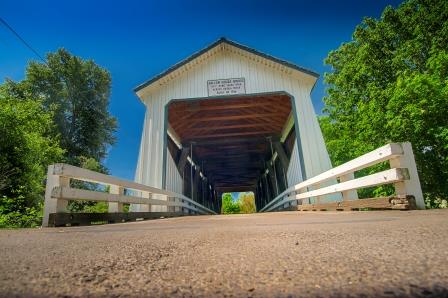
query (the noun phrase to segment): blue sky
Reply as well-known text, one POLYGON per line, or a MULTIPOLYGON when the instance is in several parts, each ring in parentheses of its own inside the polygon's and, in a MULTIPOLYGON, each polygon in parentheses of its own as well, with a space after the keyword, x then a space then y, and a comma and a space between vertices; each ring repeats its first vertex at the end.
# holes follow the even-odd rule
MULTIPOLYGON (((322 77, 311 94, 316 112, 321 113, 325 89, 322 79, 324 72, 330 70, 322 63, 329 51, 335 49, 342 43, 350 40, 352 32, 364 16, 379 17, 385 6, 389 4, 396 6, 402 1, 373 0, 357 1, 267 1, 263 0, 237 1, 168 1, 39 1, 1 0, 0 5, 0 15, 29 43, 42 55, 64 47, 77 56, 93 60, 101 66, 109 70, 112 76, 112 90, 110 111, 119 120, 118 142, 111 150, 105 163, 113 175, 133 180, 138 153, 144 114, 144 107, 132 91, 135 86, 223 36, 272 55, 292 62, 320 73, 322 77)), ((0 24, 0 83, 6 77, 16 80, 23 80, 26 64, 37 57, 0 24)))

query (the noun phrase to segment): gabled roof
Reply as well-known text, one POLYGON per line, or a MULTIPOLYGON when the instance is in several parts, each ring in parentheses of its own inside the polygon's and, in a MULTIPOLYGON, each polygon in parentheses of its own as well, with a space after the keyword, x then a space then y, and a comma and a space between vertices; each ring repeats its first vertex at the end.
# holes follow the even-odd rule
POLYGON ((319 79, 319 75, 315 72, 292 63, 272 56, 258 51, 254 49, 222 37, 205 48, 197 52, 176 64, 159 74, 134 88, 134 92, 137 92, 141 90, 162 78, 168 75, 191 61, 212 49, 219 45, 224 43, 235 47, 253 54, 280 64, 284 66, 292 69, 312 76, 319 79))

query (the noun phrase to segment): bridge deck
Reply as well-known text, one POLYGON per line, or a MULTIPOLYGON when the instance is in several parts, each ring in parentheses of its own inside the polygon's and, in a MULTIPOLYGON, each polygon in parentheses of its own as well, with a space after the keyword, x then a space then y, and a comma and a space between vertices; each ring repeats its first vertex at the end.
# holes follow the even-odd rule
POLYGON ((229 293, 238 296, 278 296, 355 295, 364 294, 368 296, 409 295, 448 295, 448 210, 429 211, 317 212, 304 213, 291 212, 245 215, 184 217, 132 223, 84 227, 14 230, 0 230, 0 296, 40 296, 44 295, 105 296, 119 295, 130 296, 222 296, 229 293))

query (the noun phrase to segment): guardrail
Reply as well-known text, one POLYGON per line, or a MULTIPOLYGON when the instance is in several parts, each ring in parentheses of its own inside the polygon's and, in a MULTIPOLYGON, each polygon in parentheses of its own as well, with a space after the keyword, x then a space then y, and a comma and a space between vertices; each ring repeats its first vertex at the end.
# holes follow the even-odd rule
POLYGON ((384 146, 300 183, 288 188, 260 210, 262 212, 291 209, 291 206, 298 205, 297 210, 307 210, 357 208, 363 208, 371 206, 375 208, 383 208, 402 209, 405 204, 412 204, 408 201, 409 197, 414 201, 417 209, 425 209, 424 202, 411 144, 408 142, 403 143, 392 143, 384 146), (378 186, 386 184, 393 184, 395 188, 395 196, 378 199, 358 199, 357 190, 362 188, 378 186), (390 169, 377 173, 354 179, 354 172, 389 160, 390 169), (337 195, 341 195, 342 201, 321 204, 321 198, 325 195, 337 195), (310 203, 312 197, 314 202, 310 203), (326 184, 332 185, 322 186, 326 184))
POLYGON ((140 218, 144 219, 164 217, 178 216, 186 214, 216 214, 215 212, 183 195, 173 192, 156 188, 92 171, 66 164, 53 164, 48 167, 43 219, 42 226, 52 226, 63 225, 75 221, 83 223, 89 223, 93 221, 105 220, 110 222, 136 219, 140 218), (78 214, 74 213, 67 213, 67 206, 69 200, 95 201, 108 202, 108 213, 105 214, 85 213, 78 214), (72 179, 95 183, 102 185, 109 186, 109 192, 88 190, 70 187, 70 180, 72 179), (142 212, 135 212, 123 213, 123 204, 140 204, 142 212), (151 212, 151 205, 167 206, 167 212, 151 212), (133 195, 125 194, 125 190, 130 190, 133 195))

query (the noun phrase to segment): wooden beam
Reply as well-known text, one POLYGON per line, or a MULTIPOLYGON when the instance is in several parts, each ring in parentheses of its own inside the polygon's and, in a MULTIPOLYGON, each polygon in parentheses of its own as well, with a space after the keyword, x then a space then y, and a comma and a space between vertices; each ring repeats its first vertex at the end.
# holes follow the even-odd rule
POLYGON ((198 165, 196 171, 193 167, 194 178, 193 180, 193 184, 192 199, 195 200, 197 203, 198 201, 198 190, 199 182, 201 177, 200 176, 200 168, 198 165))
POLYGON ((282 130, 281 137, 281 142, 284 142, 292 129, 293 129, 294 125, 294 118, 291 111, 288 117, 288 118, 285 123, 282 130))
POLYGON ((186 107, 176 107, 176 103, 171 105, 170 110, 172 107, 174 112, 175 111, 181 114, 183 113, 181 112, 186 112, 186 113, 198 111, 198 110, 203 111, 227 110, 233 109, 237 109, 255 107, 266 106, 270 106, 273 104, 268 101, 261 102, 257 101, 255 101, 244 103, 240 103, 239 101, 237 102, 226 102, 222 105, 218 104, 215 103, 206 105, 202 105, 199 107, 193 107, 190 105, 186 107))
POLYGON ((197 113, 205 114, 209 111, 216 111, 219 113, 213 113, 218 115, 221 110, 225 113, 233 113, 237 112, 243 114, 247 114, 253 112, 266 111, 266 112, 279 114, 280 113, 284 114, 288 114, 291 109, 290 105, 286 106, 279 101, 266 99, 267 100, 258 100, 254 102, 250 103, 237 103, 229 101, 223 105, 212 103, 208 105, 192 106, 175 106, 171 105, 169 111, 170 115, 171 115, 177 119, 185 120, 193 114, 199 114, 197 113))
POLYGON ((264 123, 254 123, 244 124, 239 123, 235 124, 227 124, 211 126, 201 127, 193 127, 187 130, 190 132, 199 132, 209 130, 217 131, 222 130, 232 129, 251 128, 267 128, 267 127, 272 130, 277 130, 279 127, 279 125, 271 125, 264 123))
MULTIPOLYGON (((217 145, 225 145, 246 144, 250 144, 263 143, 263 144, 267 143, 267 141, 266 137, 262 137, 256 136, 257 137, 236 138, 225 138, 217 140, 195 140, 196 142, 196 146, 202 146, 200 147, 210 146, 214 147, 217 145)), ((188 142, 183 142, 184 145, 188 142)))
MULTIPOLYGON (((211 146, 231 144, 235 144, 256 143, 268 143, 267 138, 267 137, 271 137, 273 141, 275 140, 279 140, 279 136, 277 135, 271 135, 267 136, 259 136, 243 138, 222 138, 215 140, 206 139, 206 140, 197 139, 193 140, 195 141, 195 146, 211 146)), ((186 141, 182 142, 184 148, 186 144, 189 144, 189 141, 186 141)))
POLYGON ((222 150, 221 148, 217 147, 215 151, 203 150, 199 149, 201 148, 196 148, 196 153, 197 151, 198 156, 201 156, 204 162, 215 161, 217 157, 221 159, 232 158, 237 158, 241 157, 242 158, 245 156, 249 158, 258 160, 264 155, 267 148, 261 149, 247 149, 242 147, 236 148, 229 147, 229 149, 222 150))
POLYGON ((172 126, 168 123, 168 128, 167 133, 171 139, 176 145, 180 150, 181 147, 181 143, 180 138, 172 126))
POLYGON ((165 218, 182 216, 185 214, 181 212, 116 212, 114 213, 51 213, 49 216, 49 226, 56 227, 70 225, 88 225, 100 223, 118 223, 137 220, 138 219, 144 219, 142 220, 165 218))
MULTIPOLYGON (((264 154, 258 153, 259 154, 252 153, 250 154, 243 151, 240 152, 227 153, 223 152, 217 152, 215 156, 214 154, 212 159, 209 156, 211 155, 205 155, 207 158, 200 159, 205 163, 203 164, 213 163, 218 161, 220 162, 233 161, 240 162, 238 161, 247 162, 252 162, 259 161, 263 155, 264 154)), ((204 155, 199 155, 203 158, 204 155)))
POLYGON ((234 186, 227 186, 219 187, 218 185, 217 189, 222 192, 241 192, 250 191, 254 191, 255 187, 255 185, 250 185, 240 186, 236 185, 234 186))
POLYGON ((204 115, 196 119, 197 122, 219 121, 226 121, 231 120, 259 118, 263 118, 263 119, 267 118, 271 119, 274 117, 282 117, 272 113, 260 113, 258 114, 252 114, 234 115, 210 116, 204 115))
POLYGON ((278 142, 273 142, 273 146, 275 151, 276 151, 282 165, 285 170, 286 172, 289 166, 289 159, 286 154, 283 147, 282 143, 278 142))
POLYGON ((412 196, 392 196, 388 197, 381 197, 377 198, 361 199, 357 200, 336 202, 317 204, 307 204, 299 205, 295 208, 300 211, 323 211, 338 210, 349 211, 354 209, 357 210, 366 208, 367 209, 383 209, 406 210, 410 210, 417 209, 415 198, 412 196))
MULTIPOLYGON (((267 137, 270 135, 272 135, 273 131, 257 132, 259 131, 250 131, 248 132, 239 132, 225 133, 205 134, 201 135, 198 137, 200 140, 217 138, 230 137, 251 136, 262 136, 267 137)), ((196 141, 196 138, 188 137, 186 137, 185 140, 194 141, 196 141)))
POLYGON ((183 177, 183 174, 184 168, 186 164, 189 153, 190 155, 190 150, 189 146, 183 146, 183 147, 180 154, 179 159, 177 163, 177 168, 181 176, 183 177))
POLYGON ((268 172, 270 178, 273 189, 273 197, 276 197, 279 193, 278 189, 278 185, 275 171, 270 162, 267 162, 266 165, 269 172, 269 174, 268 172))

